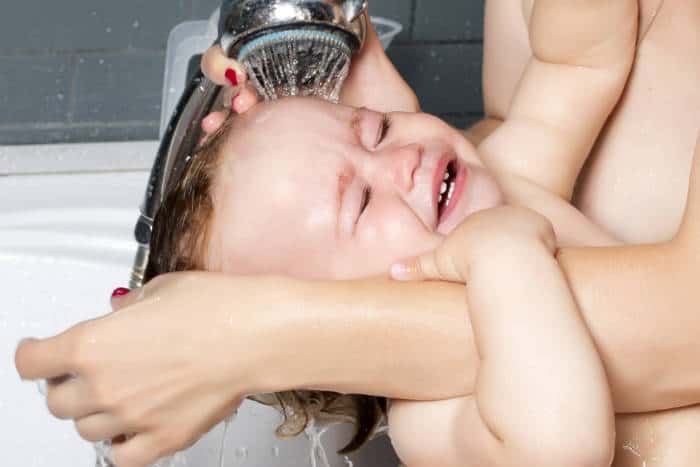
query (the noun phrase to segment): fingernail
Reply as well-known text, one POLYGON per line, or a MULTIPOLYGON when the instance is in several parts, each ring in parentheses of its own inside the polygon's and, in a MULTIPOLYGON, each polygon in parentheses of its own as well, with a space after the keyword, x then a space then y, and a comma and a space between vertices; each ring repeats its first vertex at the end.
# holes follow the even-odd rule
POLYGON ((228 68, 225 73, 225 75, 226 79, 230 82, 232 86, 237 86, 238 84, 238 78, 236 72, 232 68, 228 68))
POLYGON ((130 293, 130 290, 126 288, 122 287, 118 288, 113 291, 111 296, 112 298, 119 297, 126 295, 130 293))

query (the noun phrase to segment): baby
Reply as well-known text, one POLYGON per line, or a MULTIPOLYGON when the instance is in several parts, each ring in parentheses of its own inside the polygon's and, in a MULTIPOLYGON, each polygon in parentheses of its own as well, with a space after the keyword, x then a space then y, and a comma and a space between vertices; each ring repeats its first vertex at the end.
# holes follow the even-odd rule
MULTIPOLYGON (((399 259, 435 250, 433 254, 392 267, 394 278, 430 278, 468 282, 468 303, 481 362, 475 395, 449 401, 425 403, 393 402, 389 413, 392 441, 406 465, 610 465, 613 445, 612 408, 603 369, 554 256, 556 242, 549 223, 532 211, 500 204, 528 206, 546 215, 554 224, 559 244, 601 244, 606 237, 585 223, 568 204, 575 180, 597 134, 620 95, 632 62, 636 35, 636 1, 595 1, 573 7, 568 2, 539 0, 529 11, 533 56, 505 122, 480 144, 478 154, 462 135, 432 116, 406 113, 382 113, 302 99, 291 99, 259 106, 226 123, 203 148, 166 199, 156 222, 148 277, 179 270, 200 269, 236 274, 281 273, 305 277, 346 279, 384 273, 399 259), (425 405, 430 404, 438 429, 428 438, 411 427, 427 424, 425 405), (421 420, 415 420, 415 406, 421 405, 421 420)), ((357 414, 376 414, 378 405, 357 403, 357 414)), ((362 429, 348 450, 362 443, 362 429)), ((296 403, 310 402, 297 395, 296 403)))

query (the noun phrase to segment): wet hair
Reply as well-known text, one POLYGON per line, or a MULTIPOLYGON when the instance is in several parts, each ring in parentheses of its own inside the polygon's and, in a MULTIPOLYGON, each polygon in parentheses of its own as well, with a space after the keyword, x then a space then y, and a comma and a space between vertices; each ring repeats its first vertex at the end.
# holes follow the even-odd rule
MULTIPOLYGON (((206 255, 214 206, 211 191, 222 159, 221 155, 226 136, 232 128, 234 119, 228 119, 226 123, 200 147, 178 179, 169 184, 162 203, 154 220, 149 259, 144 278, 144 284, 162 274, 185 271, 201 271, 205 269, 204 259, 206 255)), ((276 431, 278 437, 284 439, 295 437, 312 426, 321 427, 341 423, 354 423, 355 433, 348 445, 338 452, 343 455, 356 451, 372 438, 386 413, 386 399, 361 395, 346 395, 324 391, 295 390, 272 394, 249 396, 251 400, 276 408, 283 415, 283 421, 276 431)))

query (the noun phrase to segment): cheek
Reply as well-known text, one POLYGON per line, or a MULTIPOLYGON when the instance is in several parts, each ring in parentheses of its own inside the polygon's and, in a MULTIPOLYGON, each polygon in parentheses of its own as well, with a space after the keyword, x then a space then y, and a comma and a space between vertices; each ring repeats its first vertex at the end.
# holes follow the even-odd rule
POLYGON ((396 260, 430 251, 439 245, 442 237, 436 234, 427 231, 424 225, 402 202, 400 205, 377 206, 358 235, 358 243, 363 252, 372 252, 364 257, 373 259, 378 265, 386 269, 396 260))

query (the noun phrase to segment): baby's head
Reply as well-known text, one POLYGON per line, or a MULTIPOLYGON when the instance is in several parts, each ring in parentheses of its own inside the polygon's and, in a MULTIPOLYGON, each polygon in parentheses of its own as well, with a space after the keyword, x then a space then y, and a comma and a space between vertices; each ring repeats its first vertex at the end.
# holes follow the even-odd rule
MULTIPOLYGON (((332 104, 316 99, 291 98, 260 105, 228 122, 200 150, 176 185, 168 192, 155 221, 147 279, 172 271, 205 270, 234 274, 283 274, 306 278, 351 279, 387 273, 392 262, 434 249, 463 219, 474 212, 501 204, 501 193, 493 177, 485 169, 472 145, 458 132, 439 119, 425 114, 405 113, 386 114, 332 104)), ((377 412, 364 401, 357 406, 377 412)))

